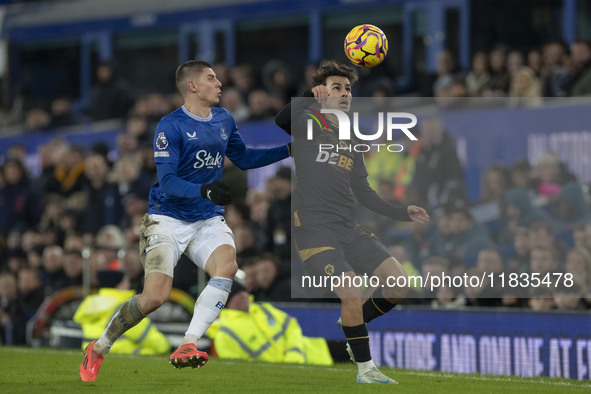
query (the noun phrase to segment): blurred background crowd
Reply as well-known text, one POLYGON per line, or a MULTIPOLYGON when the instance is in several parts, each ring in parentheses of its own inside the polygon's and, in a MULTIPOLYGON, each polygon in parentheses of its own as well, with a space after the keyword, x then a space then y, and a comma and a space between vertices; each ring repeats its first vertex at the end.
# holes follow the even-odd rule
MULTIPOLYGON (((143 278, 138 249, 139 225, 147 207, 148 191, 156 179, 152 142, 159 118, 182 105, 181 96, 173 91, 174 68, 160 70, 168 82, 162 89, 151 90, 120 72, 128 58, 116 57, 96 62, 88 99, 83 101, 64 83, 61 89, 43 91, 26 84, 48 76, 40 71, 11 93, 5 93, 0 122, 4 134, 49 133, 79 129, 80 125, 108 123, 118 128, 115 147, 100 141, 85 147, 55 136, 37 147, 38 165, 29 167, 26 148, 16 143, 8 147, 0 162, 0 324, 3 339, 10 333, 12 343, 25 343, 24 327, 43 301, 65 287, 83 285, 83 262, 90 264, 90 285, 99 288, 99 272, 113 269, 124 273, 120 287, 141 291, 143 278)), ((539 289, 516 289, 487 286, 477 289, 440 287, 432 293, 417 286, 406 304, 427 304, 434 307, 495 306, 567 311, 591 307, 591 216, 588 179, 576 179, 556 153, 548 152, 535 162, 522 161, 492 165, 483 176, 479 199, 468 200, 466 182, 455 143, 438 117, 428 117, 419 124, 419 142, 406 144, 403 154, 368 152, 366 161, 371 186, 388 202, 421 204, 429 209, 432 219, 428 226, 395 223, 359 207, 358 222, 381 238, 411 276, 445 272, 478 274, 484 272, 572 274, 574 286, 558 288, 552 295, 539 289)), ((470 66, 462 68, 453 48, 437 51, 432 72, 425 69, 402 87, 386 65, 374 73, 361 69, 355 96, 506 97, 510 105, 540 106, 543 98, 591 95, 591 43, 583 37, 567 42, 553 37, 517 48, 500 41, 472 50, 470 66)), ((291 301, 292 244, 290 240, 291 168, 283 165, 258 188, 250 186, 247 175, 226 159, 223 181, 232 186, 233 204, 226 207, 226 219, 235 236, 239 267, 245 272, 246 289, 260 301, 291 301)), ((319 64, 294 64, 273 57, 262 64, 214 62, 214 70, 223 85, 220 105, 230 110, 239 124, 269 120, 294 96, 311 87, 311 77, 319 64)), ((183 257, 177 268, 174 286, 197 297, 196 268, 183 257)))

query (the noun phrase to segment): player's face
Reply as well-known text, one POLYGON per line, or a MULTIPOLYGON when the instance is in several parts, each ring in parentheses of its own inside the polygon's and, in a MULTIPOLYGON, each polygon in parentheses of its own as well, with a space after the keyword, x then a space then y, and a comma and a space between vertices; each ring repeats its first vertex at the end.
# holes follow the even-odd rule
POLYGON ((326 86, 328 90, 328 98, 326 102, 326 108, 338 109, 345 112, 349 112, 352 97, 351 90, 351 85, 348 78, 340 76, 331 76, 326 79, 326 86))
POLYGON ((215 72, 210 68, 204 68, 198 79, 193 82, 196 88, 199 100, 204 102, 209 105, 213 106, 218 104, 220 100, 221 92, 221 88, 222 84, 217 78, 215 72))

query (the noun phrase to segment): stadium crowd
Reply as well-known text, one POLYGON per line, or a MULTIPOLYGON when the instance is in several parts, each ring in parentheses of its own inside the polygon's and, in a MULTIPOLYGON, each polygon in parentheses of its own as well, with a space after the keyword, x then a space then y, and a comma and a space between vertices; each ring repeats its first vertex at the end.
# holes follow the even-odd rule
MULTIPOLYGON (((156 92, 134 98, 134 89, 116 75, 113 63, 104 62, 97 69, 97 77, 87 111, 76 112, 69 97, 55 97, 49 108, 32 104, 32 100, 22 97, 3 116, 2 125, 27 132, 58 129, 90 121, 118 119, 123 123, 114 152, 105 143, 96 143, 88 149, 55 138, 37 148, 41 169, 38 176, 31 176, 25 165, 27 152, 19 145, 11 146, 2 161, 0 184, 0 342, 17 344, 25 343, 24 326, 44 300, 62 288, 81 285, 85 249, 89 251, 91 286, 98 287, 97 272, 116 269, 125 272, 121 287, 142 291, 143 271, 139 260, 138 241, 141 219, 147 208, 147 194, 156 177, 152 143, 156 125, 162 116, 179 106, 179 95, 156 92)), ((526 161, 490 167, 484 176, 480 201, 468 203, 464 177, 453 139, 445 132, 442 122, 433 117, 420 124, 420 141, 409 145, 395 160, 378 153, 366 157, 372 187, 386 200, 418 203, 430 209, 433 219, 428 226, 401 224, 359 209, 359 222, 380 236, 411 275, 441 272, 573 273, 574 286, 558 288, 557 294, 546 294, 536 288, 526 294, 492 286, 479 289, 438 288, 433 294, 417 287, 405 303, 421 303, 439 307, 488 306, 527 307, 537 310, 590 308, 591 302, 591 213, 586 181, 569 173, 560 158, 550 152, 532 166, 526 161), (483 221, 478 213, 485 206, 497 213, 483 221)), ((474 96, 527 98, 526 105, 537 105, 539 98, 591 94, 591 49, 588 41, 577 40, 568 48, 557 40, 524 54, 500 46, 487 53, 475 52, 471 70, 458 71, 453 54, 447 50, 440 53, 429 95, 441 97, 474 96)), ((282 167, 266 183, 264 190, 249 189, 246 174, 226 160, 223 181, 232 186, 234 202, 226 208, 226 219, 235 236, 239 267, 246 273, 245 288, 259 301, 290 301, 291 246, 290 227, 291 168, 282 167)), ((314 66, 308 66, 300 84, 289 83, 295 79, 281 63, 259 81, 248 64, 230 68, 218 63, 214 69, 224 86, 220 105, 230 110, 238 123, 269 119, 292 97, 310 87, 314 66)), ((174 286, 196 296, 195 269, 186 260, 177 267, 188 275, 176 275, 174 286)), ((373 96, 396 94, 393 79, 369 84, 373 96)))

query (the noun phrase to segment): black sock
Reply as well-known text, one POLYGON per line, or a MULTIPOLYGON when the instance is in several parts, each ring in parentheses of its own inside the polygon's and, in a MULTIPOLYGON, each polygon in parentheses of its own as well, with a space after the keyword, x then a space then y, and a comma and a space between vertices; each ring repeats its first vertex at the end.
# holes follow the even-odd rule
POLYGON ((343 331, 347 337, 347 341, 349 344, 353 353, 356 362, 365 362, 371 360, 370 350, 369 345, 369 338, 367 329, 365 324, 354 326, 343 326, 343 331))
POLYGON ((396 304, 391 303, 383 297, 381 289, 377 289, 368 300, 364 303, 363 308, 363 313, 365 324, 376 318, 390 311, 396 304))

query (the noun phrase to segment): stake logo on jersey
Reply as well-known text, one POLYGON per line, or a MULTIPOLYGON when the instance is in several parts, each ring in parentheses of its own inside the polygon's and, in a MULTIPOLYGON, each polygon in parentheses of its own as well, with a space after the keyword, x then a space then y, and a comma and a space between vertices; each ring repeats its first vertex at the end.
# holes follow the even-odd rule
POLYGON ((205 165, 205 168, 211 169, 215 167, 220 168, 222 165, 222 157, 218 151, 214 158, 211 153, 210 153, 205 150, 201 150, 196 153, 197 162, 195 162, 194 167, 196 169, 203 168, 205 165))

